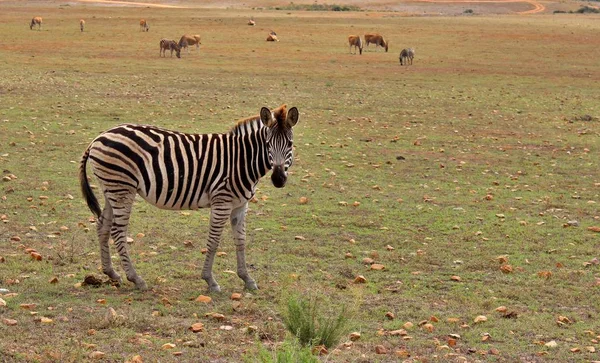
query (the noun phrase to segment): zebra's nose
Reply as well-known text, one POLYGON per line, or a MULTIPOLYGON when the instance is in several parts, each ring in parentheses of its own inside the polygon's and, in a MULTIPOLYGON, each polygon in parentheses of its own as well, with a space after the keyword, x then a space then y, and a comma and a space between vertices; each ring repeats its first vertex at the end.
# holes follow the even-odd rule
POLYGON ((287 175, 285 171, 284 170, 283 166, 274 166, 271 178, 273 185, 277 188, 281 188, 285 186, 287 179, 287 175))

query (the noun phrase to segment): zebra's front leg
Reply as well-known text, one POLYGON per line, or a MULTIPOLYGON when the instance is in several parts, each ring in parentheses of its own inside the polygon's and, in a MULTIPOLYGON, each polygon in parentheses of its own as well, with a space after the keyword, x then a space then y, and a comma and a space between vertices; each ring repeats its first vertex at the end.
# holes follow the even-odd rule
POLYGON ((255 280, 251 278, 247 271, 245 256, 245 245, 246 239, 245 220, 247 209, 247 203, 243 205, 243 206, 233 210, 231 214, 231 223, 234 241, 236 247, 237 265, 237 274, 245 283, 245 288, 249 290, 257 290, 258 288, 255 280))
POLYGON ((207 248, 207 253, 202 272, 202 278, 206 281, 211 292, 220 292, 221 290, 219 285, 213 276, 212 269, 215 257, 220 241, 223 230, 228 218, 231 214, 231 210, 229 206, 221 205, 212 205, 211 210, 209 232, 207 248))

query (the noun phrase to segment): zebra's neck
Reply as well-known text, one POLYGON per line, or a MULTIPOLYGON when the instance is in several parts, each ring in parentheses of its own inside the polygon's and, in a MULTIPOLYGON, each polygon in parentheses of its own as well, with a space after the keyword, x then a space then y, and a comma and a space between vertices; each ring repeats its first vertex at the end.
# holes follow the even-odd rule
POLYGON ((241 162, 248 171, 247 175, 255 185, 272 167, 269 160, 267 138, 268 129, 260 119, 261 118, 257 116, 239 122, 233 128, 230 133, 241 153, 239 159, 233 163, 241 162))

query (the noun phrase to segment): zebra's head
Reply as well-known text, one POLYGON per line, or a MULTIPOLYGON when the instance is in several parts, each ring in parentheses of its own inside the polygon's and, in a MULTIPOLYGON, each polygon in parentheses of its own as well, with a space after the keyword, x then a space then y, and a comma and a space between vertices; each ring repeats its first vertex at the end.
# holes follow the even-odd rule
POLYGON ((285 186, 287 179, 287 174, 288 168, 293 164, 293 132, 292 128, 298 123, 299 113, 296 107, 286 110, 286 105, 283 105, 273 111, 265 107, 261 108, 260 115, 261 120, 267 127, 267 136, 266 140, 268 149, 268 156, 272 171, 271 179, 274 186, 280 188, 285 186))

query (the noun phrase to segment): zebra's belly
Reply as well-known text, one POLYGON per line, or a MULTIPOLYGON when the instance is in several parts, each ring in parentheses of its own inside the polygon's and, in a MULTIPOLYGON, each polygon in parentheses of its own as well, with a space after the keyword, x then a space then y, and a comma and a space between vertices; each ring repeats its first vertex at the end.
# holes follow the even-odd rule
POLYGON ((139 190, 138 193, 144 200, 153 205, 161 209, 170 210, 195 210, 203 208, 207 208, 211 206, 211 202, 210 197, 208 193, 203 193, 199 199, 191 201, 187 200, 179 201, 175 203, 168 201, 164 202, 162 201, 158 201, 154 199, 139 190))

